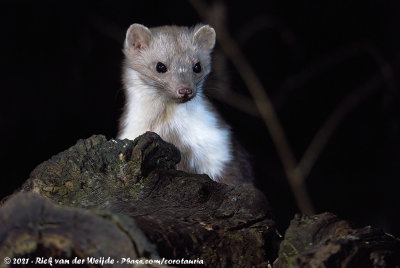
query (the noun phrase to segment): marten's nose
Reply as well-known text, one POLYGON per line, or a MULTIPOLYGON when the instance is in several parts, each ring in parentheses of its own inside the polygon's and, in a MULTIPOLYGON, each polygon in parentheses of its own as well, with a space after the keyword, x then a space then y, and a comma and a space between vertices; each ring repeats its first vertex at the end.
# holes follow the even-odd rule
POLYGON ((177 90, 178 96, 181 98, 189 100, 190 99, 193 97, 193 90, 190 88, 188 88, 184 87, 186 88, 181 88, 177 90))

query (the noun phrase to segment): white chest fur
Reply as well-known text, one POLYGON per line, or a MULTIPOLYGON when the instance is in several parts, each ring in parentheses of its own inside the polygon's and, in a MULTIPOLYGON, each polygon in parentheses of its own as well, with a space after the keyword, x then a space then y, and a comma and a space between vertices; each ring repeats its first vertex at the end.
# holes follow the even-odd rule
POLYGON ((192 101, 185 103, 165 103, 156 90, 145 84, 138 78, 138 74, 132 70, 128 70, 126 74, 127 90, 127 96, 126 115, 122 124, 122 129, 119 138, 124 138, 133 139, 147 131, 152 131, 157 133, 165 140, 174 144, 181 151, 182 157, 182 161, 178 164, 178 168, 185 171, 209 175, 212 179, 218 181, 222 176, 227 164, 232 160, 231 143, 230 131, 226 128, 221 127, 214 112, 208 109, 206 101, 203 96, 199 95, 195 97, 192 101))

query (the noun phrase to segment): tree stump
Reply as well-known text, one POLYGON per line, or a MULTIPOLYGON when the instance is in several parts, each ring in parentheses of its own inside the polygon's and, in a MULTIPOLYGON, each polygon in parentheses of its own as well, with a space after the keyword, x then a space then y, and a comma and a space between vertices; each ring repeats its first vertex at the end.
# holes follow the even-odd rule
POLYGON ((276 258, 278 237, 275 229, 270 207, 263 194, 251 185, 242 185, 234 187, 214 182, 206 175, 189 174, 175 169, 181 155, 174 145, 164 142, 156 133, 146 133, 134 141, 124 140, 108 140, 103 136, 93 136, 88 139, 79 141, 76 145, 44 162, 35 169, 18 194, 6 200, 0 212, 3 225, 0 235, 6 243, 0 243, 0 252, 5 252, 7 257, 20 256, 64 256, 70 258, 77 256, 83 258, 94 256, 112 257, 121 261, 121 258, 159 258, 195 260, 202 260, 207 266, 218 267, 244 267, 272 261, 276 258), (51 199, 53 203, 32 193, 51 199))
POLYGON ((17 264, 36 267, 51 258, 55 267, 61 261, 77 262, 86 267, 99 267, 106 265, 127 267, 139 264, 152 267, 160 267, 190 264, 201 267, 270 267, 273 262, 275 268, 294 267, 400 267, 400 240, 373 227, 357 229, 329 212, 309 217, 298 215, 293 219, 279 248, 281 239, 275 228, 270 206, 262 193, 248 183, 235 187, 215 182, 205 175, 190 174, 174 169, 180 159, 180 154, 176 147, 163 141, 157 134, 148 132, 134 140, 108 140, 103 136, 93 136, 88 139, 78 141, 76 145, 44 162, 32 172, 30 177, 15 194, 2 200, 0 211, 0 267, 8 267, 17 264))

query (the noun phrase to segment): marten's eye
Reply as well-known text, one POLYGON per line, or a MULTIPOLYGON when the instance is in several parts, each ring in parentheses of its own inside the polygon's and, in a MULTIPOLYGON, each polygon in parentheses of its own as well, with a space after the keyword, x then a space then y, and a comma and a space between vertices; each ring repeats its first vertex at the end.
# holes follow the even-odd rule
POLYGON ((200 73, 202 69, 200 63, 201 62, 199 62, 195 64, 193 68, 193 71, 196 73, 200 73))
POLYGON ((163 63, 159 62, 158 62, 156 66, 156 69, 158 73, 163 73, 167 72, 167 68, 163 63))

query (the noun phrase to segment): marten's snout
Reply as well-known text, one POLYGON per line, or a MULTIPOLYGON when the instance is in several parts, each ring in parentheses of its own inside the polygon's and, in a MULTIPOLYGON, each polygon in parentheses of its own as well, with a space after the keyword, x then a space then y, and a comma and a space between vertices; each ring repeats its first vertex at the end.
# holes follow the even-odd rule
POLYGON ((180 100, 183 102, 187 101, 193 98, 194 96, 194 91, 193 89, 188 87, 184 87, 177 90, 177 94, 180 100))

